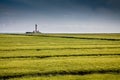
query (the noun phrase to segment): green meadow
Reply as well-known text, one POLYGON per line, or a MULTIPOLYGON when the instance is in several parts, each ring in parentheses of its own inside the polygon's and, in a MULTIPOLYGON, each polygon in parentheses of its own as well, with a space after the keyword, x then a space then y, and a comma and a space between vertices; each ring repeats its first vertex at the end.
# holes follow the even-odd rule
POLYGON ((119 80, 120 78, 120 34, 115 33, 117 34, 0 34, 0 80, 119 80))

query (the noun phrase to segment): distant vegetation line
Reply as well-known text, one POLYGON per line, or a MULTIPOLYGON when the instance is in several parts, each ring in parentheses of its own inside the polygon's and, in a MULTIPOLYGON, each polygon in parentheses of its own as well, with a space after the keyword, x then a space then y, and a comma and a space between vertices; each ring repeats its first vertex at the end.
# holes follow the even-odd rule
MULTIPOLYGON (((120 39, 116 39, 104 38, 95 38, 83 37, 79 37, 67 36, 58 36, 46 35, 41 35, 40 36, 47 37, 52 37, 65 38, 77 39, 81 39, 92 40, 101 40, 114 41, 120 41, 120 39)), ((38 36, 40 35, 30 35, 31 36, 38 36)))
POLYGON ((10 59, 21 58, 25 59, 30 58, 36 58, 41 59, 55 57, 72 57, 76 56, 74 57, 81 56, 98 56, 96 57, 101 56, 120 56, 120 53, 116 54, 78 54, 74 55, 76 54, 69 55, 71 54, 65 55, 50 55, 36 56, 16 56, 4 57, 0 57, 0 59, 10 59))
POLYGON ((30 49, 18 49, 20 48, 16 49, 0 49, 0 51, 14 51, 27 50, 34 50, 38 51, 43 50, 61 50, 74 49, 72 50, 81 49, 106 49, 104 48, 109 49, 120 48, 120 47, 89 47, 91 48, 85 47, 87 48, 83 47, 85 48, 42 48, 30 49))

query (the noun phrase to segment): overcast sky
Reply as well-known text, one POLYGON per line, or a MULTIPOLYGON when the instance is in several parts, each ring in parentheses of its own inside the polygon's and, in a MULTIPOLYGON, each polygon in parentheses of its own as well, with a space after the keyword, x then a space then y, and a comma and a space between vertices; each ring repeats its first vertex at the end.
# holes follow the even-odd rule
POLYGON ((88 32, 93 33, 102 33, 100 32, 107 33, 120 33, 120 0, 0 0, 0 33, 12 33, 17 32, 21 33, 29 31, 29 32, 34 30, 34 25, 37 24, 38 24, 38 30, 44 33, 68 33, 84 33, 88 32))

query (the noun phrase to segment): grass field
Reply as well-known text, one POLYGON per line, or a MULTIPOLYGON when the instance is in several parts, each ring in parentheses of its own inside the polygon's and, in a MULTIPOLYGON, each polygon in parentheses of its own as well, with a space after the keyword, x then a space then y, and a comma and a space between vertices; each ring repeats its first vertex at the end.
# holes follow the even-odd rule
POLYGON ((0 34, 0 80, 120 80, 120 34, 38 34, 34 35, 22 34, 0 34))

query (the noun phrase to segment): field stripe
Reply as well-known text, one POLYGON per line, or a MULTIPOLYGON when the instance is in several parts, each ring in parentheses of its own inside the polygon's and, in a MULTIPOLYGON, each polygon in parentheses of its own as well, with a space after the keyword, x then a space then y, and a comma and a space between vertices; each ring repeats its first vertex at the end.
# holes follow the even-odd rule
POLYGON ((31 58, 39 58, 37 59, 41 58, 41 59, 53 57, 71 57, 84 56, 120 56, 120 52, 119 54, 79 54, 65 55, 51 55, 37 56, 18 56, 4 57, 0 57, 0 59, 9 59, 22 58, 26 58, 24 59, 31 58))
POLYGON ((14 51, 27 50, 34 50, 38 51, 43 50, 61 50, 74 49, 72 50, 81 49, 113 49, 120 48, 120 47, 91 47, 87 48, 89 47, 79 48, 71 48, 67 47, 69 48, 65 47, 67 48, 43 48, 31 49, 18 49, 20 48, 16 49, 0 49, 0 51, 14 51))
POLYGON ((107 70, 91 70, 87 71, 89 70, 83 71, 76 71, 78 70, 74 71, 59 71, 45 72, 39 72, 25 73, 18 74, 10 75, 6 75, 0 76, 0 80, 5 80, 15 78, 19 78, 29 76, 45 76, 54 75, 52 76, 61 75, 82 75, 93 74, 97 73, 101 74, 110 73, 115 73, 120 74, 120 69, 109 69, 107 70))
MULTIPOLYGON (((63 38, 76 39, 80 39, 93 40, 101 40, 114 41, 120 41, 120 39, 116 39, 104 38, 93 38, 83 37, 79 37, 67 36, 57 36, 45 35, 41 35, 44 37, 52 37, 50 38, 54 37, 59 38, 63 38)), ((40 35, 35 35, 38 36, 40 35)), ((33 36, 32 34, 31 36, 33 36)))

